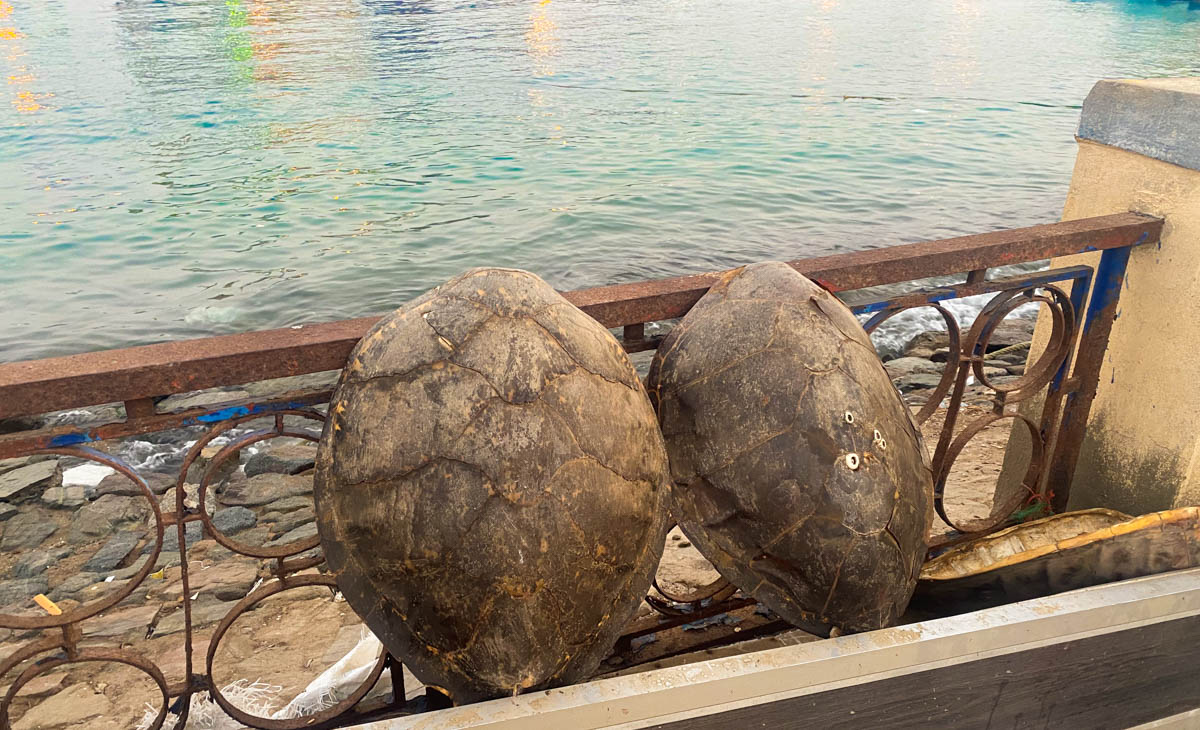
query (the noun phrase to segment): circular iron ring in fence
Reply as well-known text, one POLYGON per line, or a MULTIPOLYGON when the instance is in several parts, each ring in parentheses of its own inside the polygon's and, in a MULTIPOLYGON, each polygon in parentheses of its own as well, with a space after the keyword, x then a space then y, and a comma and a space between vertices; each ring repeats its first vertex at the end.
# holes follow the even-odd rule
MULTIPOLYGON (((224 711, 236 720, 246 725, 264 730, 297 730, 324 723, 351 709, 374 687, 387 663, 388 652, 382 649, 379 658, 362 684, 343 700, 319 712, 297 718, 283 719, 264 718, 251 715, 232 704, 220 691, 214 680, 209 691, 212 698, 224 711)), ((265 599, 291 589, 312 586, 326 587, 336 590, 336 581, 331 575, 291 575, 264 585, 239 601, 221 621, 211 637, 206 658, 206 673, 212 681, 214 660, 222 638, 237 619, 265 599)))
POLYGON ((162 673, 156 665, 138 654, 124 650, 81 649, 72 656, 49 658, 27 668, 17 677, 0 703, 0 730, 10 730, 9 711, 13 700, 21 688, 38 676, 63 666, 91 662, 113 662, 128 665, 143 672, 153 680, 162 696, 162 703, 156 716, 147 730, 157 730, 163 726, 170 703, 168 686, 162 673))
POLYGON ((935 475, 934 492, 934 505, 938 515, 946 524, 962 533, 971 534, 986 532, 1001 526, 1025 499, 1025 494, 1018 491, 1000 508, 993 507, 991 517, 969 522, 956 522, 948 516, 944 503, 944 495, 947 479, 955 461, 970 440, 992 424, 1004 419, 1014 419, 1024 424, 1029 431, 1032 447, 1030 460, 1023 481, 1028 494, 1036 494, 1036 485, 1043 456, 1044 446, 1039 429, 1030 419, 1018 413, 990 413, 967 427, 950 444, 935 475))
POLYGON ((1045 285, 1033 288, 1007 290, 996 295, 979 313, 964 343, 964 352, 970 353, 974 375, 981 384, 999 393, 1004 393, 1009 402, 1024 400, 1048 384, 1060 366, 1069 356, 1076 328, 1074 309, 1068 296, 1059 287, 1045 285), (999 324, 1017 308, 1033 302, 1045 303, 1051 316, 1051 331, 1043 352, 1033 364, 1026 366, 1026 372, 1012 383, 995 384, 983 371, 989 342, 999 324), (1048 294, 1036 294, 1037 289, 1043 289, 1048 294))
MULTIPOLYGON (((276 412, 273 428, 251 432, 229 442, 211 459, 200 481, 198 492, 198 518, 204 524, 206 532, 219 544, 233 552, 261 559, 280 559, 309 550, 319 545, 319 536, 315 535, 289 544, 265 547, 248 545, 226 536, 215 527, 207 509, 207 495, 213 475, 217 473, 219 467, 246 447, 259 442, 280 437, 290 437, 318 443, 320 436, 301 430, 291 430, 285 427, 284 416, 295 416, 323 422, 326 418, 315 410, 297 409, 276 412)), ((189 467, 212 440, 243 422, 261 419, 263 415, 253 415, 222 423, 212 429, 192 447, 180 471, 180 484, 185 477, 189 467)), ((284 565, 285 572, 303 569, 320 563, 324 558, 316 558, 284 565)))
POLYGON ((913 418, 917 425, 923 425, 938 409, 943 399, 950 391, 958 371, 961 353, 961 335, 958 322, 952 313, 937 303, 928 303, 915 306, 882 311, 871 317, 864 326, 864 330, 869 334, 875 331, 879 326, 892 317, 902 312, 925 307, 933 308, 942 318, 945 323, 949 342, 947 359, 940 379, 923 406, 913 418))
POLYGON ((32 454, 54 454, 74 457, 108 466, 124 476, 136 485, 149 504, 154 519, 155 539, 154 545, 143 566, 122 587, 111 594, 65 612, 57 616, 51 615, 35 617, 0 614, 0 628, 27 630, 50 628, 76 623, 97 615, 112 607, 131 594, 153 570, 162 548, 164 533, 163 516, 156 497, 144 479, 138 475, 130 465, 118 457, 87 447, 65 447, 37 451, 32 454))

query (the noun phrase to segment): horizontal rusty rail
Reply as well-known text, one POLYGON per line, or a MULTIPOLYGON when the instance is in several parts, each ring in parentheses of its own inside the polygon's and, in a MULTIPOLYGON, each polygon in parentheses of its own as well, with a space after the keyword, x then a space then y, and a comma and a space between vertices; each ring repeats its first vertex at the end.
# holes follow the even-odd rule
MULTIPOLYGON (((152 397, 341 368, 354 345, 379 318, 365 318, 105 351, 0 365, 0 419, 114 402, 135 402, 152 397)), ((1126 247, 1158 239, 1163 220, 1133 212, 849 253, 790 262, 794 268, 834 292, 946 275, 1084 252, 1126 247)), ((564 292, 565 297, 608 328, 681 317, 721 275, 709 273, 564 292)))

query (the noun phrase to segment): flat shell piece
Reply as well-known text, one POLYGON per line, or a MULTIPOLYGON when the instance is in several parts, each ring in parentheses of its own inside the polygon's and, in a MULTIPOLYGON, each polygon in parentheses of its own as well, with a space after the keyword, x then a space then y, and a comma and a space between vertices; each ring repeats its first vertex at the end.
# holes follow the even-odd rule
POLYGON ((988 571, 1008 563, 1024 561, 1048 548, 1053 549, 1060 541, 1091 533, 1133 519, 1128 515, 1111 509, 1095 508, 1059 514, 1012 526, 969 542, 954 546, 937 557, 926 562, 922 569, 921 580, 950 580, 988 571))
POLYGON ((1157 512, 1133 518, 1107 510, 1090 510, 1079 513, 1067 513, 1019 525, 976 542, 957 546, 926 564, 910 607, 910 616, 913 620, 955 614, 1141 576, 1200 566, 1200 508, 1189 507, 1157 512), (1074 528, 1091 522, 1101 525, 1080 535, 1074 528), (997 546, 1027 544, 1027 548, 1009 551, 997 546))

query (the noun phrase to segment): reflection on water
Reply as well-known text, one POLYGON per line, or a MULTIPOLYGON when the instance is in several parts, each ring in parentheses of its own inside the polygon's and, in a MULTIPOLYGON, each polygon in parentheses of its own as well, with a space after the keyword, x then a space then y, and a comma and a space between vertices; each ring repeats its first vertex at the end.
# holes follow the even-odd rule
POLYGON ((326 0, 0 0, 0 55, 8 104, 0 104, 0 293, 0 359, 6 360, 382 312, 470 265, 509 265, 532 269, 564 289, 1044 222, 1057 217, 1070 173, 1078 105, 1098 77, 1200 74, 1200 14, 1183 3, 1161 4, 1106 0, 933 0, 915 14, 907 4, 844 0, 763 0, 757 3, 621 0, 326 0))
POLYGON ((44 101, 54 95, 35 90, 37 77, 24 60, 28 54, 22 42, 26 37, 15 24, 13 5, 5 0, 0 0, 0 42, 8 45, 3 50, 7 66, 6 81, 11 93, 11 103, 16 112, 24 114, 38 112, 46 108, 44 101))

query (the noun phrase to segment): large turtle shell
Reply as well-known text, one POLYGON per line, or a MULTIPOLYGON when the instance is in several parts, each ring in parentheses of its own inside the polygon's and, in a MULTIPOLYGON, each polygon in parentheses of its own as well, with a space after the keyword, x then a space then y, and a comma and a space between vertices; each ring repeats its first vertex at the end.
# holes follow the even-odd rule
POLYGON ((704 296, 662 343, 651 365, 648 383, 666 440, 674 483, 672 508, 683 530, 722 575, 790 622, 814 632, 870 630, 894 623, 908 603, 921 567, 931 515, 932 473, 909 411, 896 392, 861 325, 840 301, 783 263, 763 263, 730 272, 704 296))
POLYGON ((318 527, 326 558, 347 601, 388 649, 426 683, 440 688, 458 703, 577 681, 594 672, 645 595, 661 555, 669 516, 667 455, 651 404, 627 356, 609 332, 532 274, 518 270, 480 269, 456 277, 381 320, 352 352, 334 396, 318 453, 315 487, 318 527))

